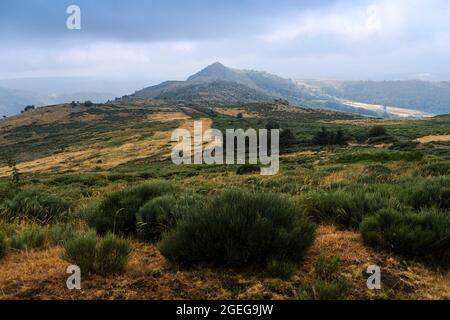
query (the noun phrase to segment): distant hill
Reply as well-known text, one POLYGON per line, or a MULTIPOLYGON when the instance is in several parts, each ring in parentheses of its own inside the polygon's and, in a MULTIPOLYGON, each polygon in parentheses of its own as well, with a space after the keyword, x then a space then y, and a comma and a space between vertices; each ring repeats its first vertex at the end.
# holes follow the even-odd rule
POLYGON ((450 82, 434 82, 418 80, 386 81, 325 81, 303 80, 297 80, 296 83, 302 87, 312 89, 318 94, 324 94, 336 97, 365 103, 399 107, 412 109, 432 114, 444 114, 450 112, 450 82))
POLYGON ((155 86, 148 87, 138 91, 133 95, 140 98, 157 99, 168 101, 213 103, 226 105, 238 102, 263 102, 275 99, 284 99, 295 105, 324 109, 356 114, 365 116, 391 118, 400 117, 421 117, 450 112, 450 106, 447 102, 447 97, 450 93, 447 83, 436 83, 421 81, 400 81, 378 82, 294 80, 284 78, 262 71, 231 69, 217 62, 191 76, 185 81, 167 81, 155 86))
POLYGON ((114 95, 106 93, 90 92, 78 92, 63 94, 43 94, 27 91, 0 87, 0 117, 7 116, 11 116, 20 113, 26 105, 44 106, 53 104, 66 103, 73 101, 83 101, 90 100, 97 103, 101 103, 114 98, 114 95))

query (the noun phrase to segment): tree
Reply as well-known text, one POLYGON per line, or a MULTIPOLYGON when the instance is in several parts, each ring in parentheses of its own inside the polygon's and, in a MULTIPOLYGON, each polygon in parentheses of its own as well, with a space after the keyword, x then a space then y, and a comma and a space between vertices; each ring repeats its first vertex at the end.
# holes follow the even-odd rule
POLYGON ((280 147, 283 148, 288 148, 295 144, 296 140, 296 139, 294 135, 290 129, 283 129, 280 133, 280 147))
POLYGON ((31 111, 29 110, 34 110, 35 108, 35 106, 33 105, 29 105, 25 107, 23 111, 26 112, 31 111))
POLYGON ((92 107, 94 104, 92 101, 88 100, 84 102, 84 106, 87 107, 92 107))
POLYGON ((371 137, 377 137, 381 136, 386 135, 387 132, 385 127, 381 125, 376 125, 372 127, 371 127, 368 132, 368 136, 371 137))
POLYGON ((275 122, 277 121, 272 120, 268 120, 268 121, 266 125, 266 129, 270 131, 271 130, 275 129, 279 129, 280 127, 279 123, 275 122))

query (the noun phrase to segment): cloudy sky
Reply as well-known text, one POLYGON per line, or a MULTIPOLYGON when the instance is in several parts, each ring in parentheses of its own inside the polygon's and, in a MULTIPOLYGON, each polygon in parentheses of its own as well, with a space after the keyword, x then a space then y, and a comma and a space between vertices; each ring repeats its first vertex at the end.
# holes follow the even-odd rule
POLYGON ((212 62, 219 61, 230 67, 263 70, 290 78, 351 79, 391 79, 397 77, 426 77, 430 74, 441 79, 450 80, 450 0, 363 0, 359 1, 243 0, 126 0, 0 0, 0 79, 27 77, 94 77, 114 79, 144 78, 152 82, 170 79, 183 79, 212 62), (81 30, 67 30, 66 25, 66 8, 74 3, 81 8, 81 30))

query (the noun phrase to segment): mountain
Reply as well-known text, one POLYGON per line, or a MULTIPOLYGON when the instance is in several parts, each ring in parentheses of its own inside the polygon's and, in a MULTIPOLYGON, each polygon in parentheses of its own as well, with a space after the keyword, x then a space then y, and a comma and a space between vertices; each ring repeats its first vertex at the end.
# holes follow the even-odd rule
POLYGON ((220 63, 216 62, 197 73, 191 76, 185 81, 167 81, 155 86, 145 88, 134 93, 134 96, 142 98, 159 99, 170 101, 188 101, 192 98, 196 101, 208 102, 223 104, 227 104, 239 102, 263 102, 276 99, 283 98, 298 104, 302 103, 307 98, 312 98, 291 80, 282 78, 265 72, 249 70, 239 70, 226 67, 220 63), (218 94, 223 90, 223 94, 218 94), (214 100, 209 101, 209 97, 214 100))
POLYGON ((102 103, 114 98, 114 94, 93 92, 80 92, 56 94, 47 94, 37 93, 30 91, 20 90, 0 87, 0 117, 5 116, 11 116, 19 113, 28 105, 42 106, 54 104, 67 103, 74 101, 83 101, 90 100, 96 103, 102 103))
POLYGON ((323 94, 332 96, 337 98, 350 100, 370 104, 393 106, 403 108, 407 108, 431 114, 444 114, 450 112, 450 82, 435 82, 419 80, 385 81, 325 81, 303 80, 297 80, 296 83, 300 86, 309 88, 313 90, 318 94, 323 94))
POLYGON ((33 104, 34 105, 43 105, 50 104, 52 99, 48 97, 31 92, 27 91, 10 89, 8 88, 0 88, 0 117, 13 115, 19 113, 25 106, 33 104))
POLYGON ((233 69, 216 62, 191 76, 185 81, 168 81, 135 92, 132 96, 144 98, 170 101, 187 102, 212 103, 225 105, 240 102, 262 102, 278 99, 286 100, 293 104, 307 107, 325 109, 373 117, 395 118, 400 117, 423 117, 450 112, 450 86, 444 82, 408 81, 333 81, 299 80, 286 79, 263 71, 233 69))

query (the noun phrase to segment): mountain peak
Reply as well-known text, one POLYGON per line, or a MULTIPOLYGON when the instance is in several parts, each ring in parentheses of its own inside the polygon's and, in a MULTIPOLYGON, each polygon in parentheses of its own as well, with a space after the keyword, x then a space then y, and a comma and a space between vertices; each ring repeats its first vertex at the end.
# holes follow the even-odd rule
POLYGON ((234 71, 226 67, 222 64, 220 62, 216 62, 212 64, 203 69, 197 73, 191 76, 186 80, 189 81, 204 81, 223 80, 227 78, 232 77, 234 73, 234 71))

